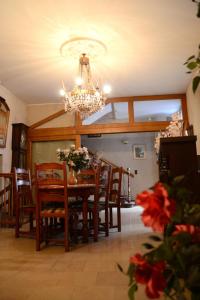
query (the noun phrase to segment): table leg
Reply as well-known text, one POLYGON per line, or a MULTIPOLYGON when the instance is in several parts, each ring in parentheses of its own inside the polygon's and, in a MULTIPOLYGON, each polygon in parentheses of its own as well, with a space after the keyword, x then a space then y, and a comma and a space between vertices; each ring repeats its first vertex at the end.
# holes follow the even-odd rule
POLYGON ((88 197, 84 196, 86 197, 83 197, 83 242, 86 242, 87 244, 88 240, 88 197))

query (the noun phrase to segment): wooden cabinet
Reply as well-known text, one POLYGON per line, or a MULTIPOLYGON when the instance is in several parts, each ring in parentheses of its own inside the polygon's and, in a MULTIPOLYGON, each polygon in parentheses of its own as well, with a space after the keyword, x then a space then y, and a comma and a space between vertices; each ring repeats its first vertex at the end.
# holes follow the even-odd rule
POLYGON ((27 138, 28 126, 22 123, 14 123, 16 124, 12 124, 12 167, 27 168, 27 138))
POLYGON ((181 175, 185 175, 186 179, 186 186, 194 191, 198 188, 199 182, 197 157, 196 146, 196 136, 186 136, 182 137, 178 137, 162 138, 160 140, 159 165, 159 174, 160 180, 167 183, 170 177, 175 177, 181 175))

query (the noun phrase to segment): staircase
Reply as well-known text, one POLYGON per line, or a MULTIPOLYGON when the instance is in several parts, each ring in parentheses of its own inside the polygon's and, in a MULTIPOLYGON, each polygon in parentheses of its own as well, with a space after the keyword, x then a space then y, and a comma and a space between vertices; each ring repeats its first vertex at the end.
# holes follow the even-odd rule
MULTIPOLYGON (((124 207, 131 207, 136 204, 133 198, 133 181, 134 175, 135 174, 131 173, 130 168, 126 168, 128 169, 126 171, 123 167, 123 174, 122 183, 123 181, 125 176, 127 176, 127 194, 122 194, 121 197, 121 206, 124 207), (132 190, 132 194, 131 192, 132 190)), ((97 158, 95 154, 95 153, 89 150, 89 154, 93 159, 94 165, 97 164, 101 163, 102 164, 110 165, 113 167, 111 168, 121 167, 104 158, 97 158)))

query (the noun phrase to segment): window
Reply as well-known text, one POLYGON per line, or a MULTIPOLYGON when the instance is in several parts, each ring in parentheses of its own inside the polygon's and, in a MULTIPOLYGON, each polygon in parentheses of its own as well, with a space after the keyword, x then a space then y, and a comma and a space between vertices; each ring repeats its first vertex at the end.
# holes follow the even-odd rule
POLYGON ((106 105, 103 109, 95 113, 83 120, 83 125, 100 124, 122 123, 126 123, 129 121, 128 110, 128 102, 116 102, 114 103, 110 103, 106 105))
POLYGON ((147 122, 166 121, 170 121, 172 120, 172 116, 174 113, 178 113, 182 116, 181 100, 179 99, 171 99, 167 100, 159 100, 139 101, 135 101, 133 102, 134 112, 134 121, 137 122, 147 122))

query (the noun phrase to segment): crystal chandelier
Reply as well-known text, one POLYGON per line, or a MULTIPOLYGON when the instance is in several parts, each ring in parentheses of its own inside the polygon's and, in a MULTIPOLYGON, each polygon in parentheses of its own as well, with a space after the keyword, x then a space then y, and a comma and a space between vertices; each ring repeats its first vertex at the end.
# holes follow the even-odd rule
POLYGON ((111 90, 110 86, 105 86, 102 92, 97 85, 96 87, 92 80, 91 73, 90 64, 88 56, 84 52, 79 59, 79 78, 76 80, 76 84, 72 91, 67 92, 63 82, 63 89, 61 90, 61 94, 64 98, 65 111, 69 112, 72 111, 78 111, 82 117, 86 117, 100 110, 105 106, 106 96, 111 90))

